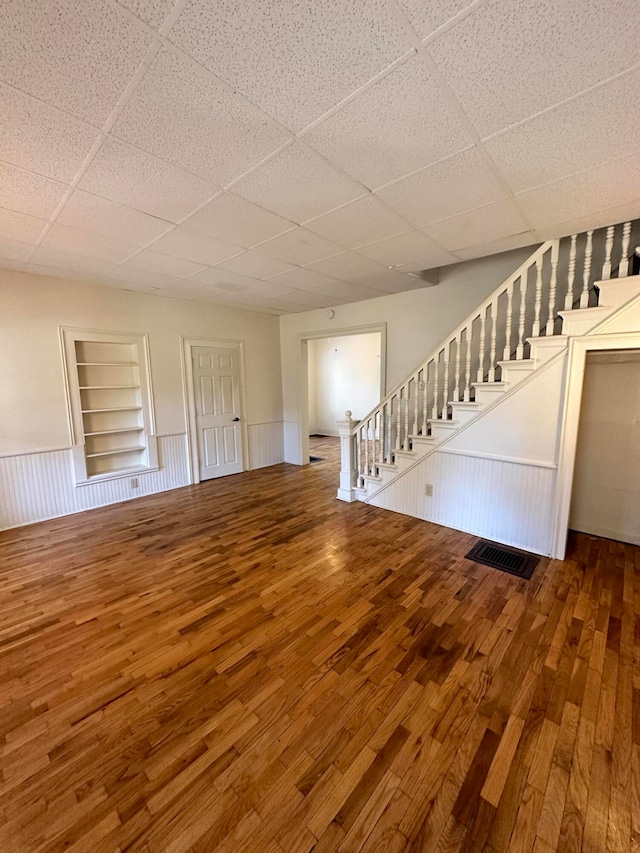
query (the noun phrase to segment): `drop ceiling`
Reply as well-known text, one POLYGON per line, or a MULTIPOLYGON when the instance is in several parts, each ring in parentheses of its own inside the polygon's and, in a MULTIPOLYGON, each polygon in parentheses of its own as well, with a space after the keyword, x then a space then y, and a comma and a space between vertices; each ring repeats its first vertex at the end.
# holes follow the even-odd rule
POLYGON ((0 16, 0 267, 272 313, 298 312, 419 288, 426 284, 410 273, 532 244, 551 237, 640 215, 640 125, 635 117, 640 80, 640 46, 632 23, 637 9, 635 0, 349 0, 2 0, 0 16))

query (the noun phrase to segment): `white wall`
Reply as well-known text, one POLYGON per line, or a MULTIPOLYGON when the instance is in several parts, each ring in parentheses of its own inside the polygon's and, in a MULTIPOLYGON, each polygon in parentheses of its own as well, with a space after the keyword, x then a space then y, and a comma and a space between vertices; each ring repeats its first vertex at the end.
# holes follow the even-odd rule
POLYGON ((569 527, 579 531, 640 545, 640 352, 623 353, 588 353, 584 381, 569 527))
POLYGON ((380 401, 380 375, 381 333, 339 336, 330 338, 310 339, 307 344, 309 391, 309 434, 338 435, 336 421, 344 419, 346 409, 352 410, 353 418, 360 420, 380 401))
POLYGON ((302 358, 302 341, 306 334, 318 335, 323 332, 330 336, 339 330, 386 323, 387 339, 386 385, 388 391, 404 378, 476 307, 533 253, 530 247, 442 268, 439 285, 336 307, 334 318, 328 320, 324 309, 283 316, 280 320, 285 441, 285 460, 301 465, 304 455, 301 430, 302 414, 301 404, 306 400, 302 384, 307 382, 306 365, 302 358))
POLYGON ((186 483, 186 455, 176 450, 176 442, 184 447, 186 431, 181 368, 180 336, 245 341, 248 435, 251 468, 282 461, 282 396, 280 374, 279 320, 275 316, 32 275, 0 269, 0 489, 0 528, 124 499, 118 489, 99 489, 97 483, 75 489, 64 473, 70 468, 70 440, 59 338, 59 326, 148 333, 157 434, 166 438, 177 437, 165 455, 176 470, 152 484, 143 473, 139 494, 186 483), (63 450, 63 458, 49 457, 48 453, 63 450), (16 480, 24 481, 18 497, 16 480))

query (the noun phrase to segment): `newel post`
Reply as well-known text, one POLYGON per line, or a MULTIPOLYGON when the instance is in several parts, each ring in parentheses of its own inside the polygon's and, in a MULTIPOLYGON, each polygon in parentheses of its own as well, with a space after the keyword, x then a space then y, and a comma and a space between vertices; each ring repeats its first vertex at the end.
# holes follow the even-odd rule
POLYGON ((352 412, 348 410, 345 414, 345 420, 337 422, 339 437, 340 435, 341 453, 340 486, 337 492, 337 498, 347 502, 355 501, 356 469, 356 463, 352 430, 358 422, 351 419, 352 412))

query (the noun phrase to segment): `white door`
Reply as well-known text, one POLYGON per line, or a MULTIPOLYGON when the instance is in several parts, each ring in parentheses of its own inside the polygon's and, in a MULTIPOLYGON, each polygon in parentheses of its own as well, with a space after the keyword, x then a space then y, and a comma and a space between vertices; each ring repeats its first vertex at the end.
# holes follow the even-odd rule
POLYGON ((214 478, 238 473, 243 470, 242 453, 242 435, 240 419, 240 373, 239 350, 235 348, 211 347, 192 347, 193 382, 196 413, 196 425, 200 480, 214 478))

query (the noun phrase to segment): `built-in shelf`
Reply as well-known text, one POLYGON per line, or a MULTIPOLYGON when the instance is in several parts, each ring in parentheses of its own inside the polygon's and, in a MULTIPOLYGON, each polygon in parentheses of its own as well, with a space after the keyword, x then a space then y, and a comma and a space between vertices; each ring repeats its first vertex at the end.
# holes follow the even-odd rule
POLYGON ((131 432, 135 432, 144 431, 144 426, 132 426, 130 427, 126 427, 119 429, 111 429, 88 432, 85 432, 85 437, 117 434, 131 432))
POLYGON ((83 414, 110 412, 140 411, 142 410, 142 406, 127 406, 125 407, 99 408, 93 409, 82 409, 83 414))
POLYGON ((147 336, 72 329, 63 330, 68 383, 74 431, 73 463, 76 484, 80 485, 110 477, 157 468, 157 449, 154 431, 148 359, 147 336))
POLYGON ((85 455, 87 459, 92 458, 122 454, 145 450, 144 446, 137 446, 132 446, 96 452, 86 453, 85 455))

